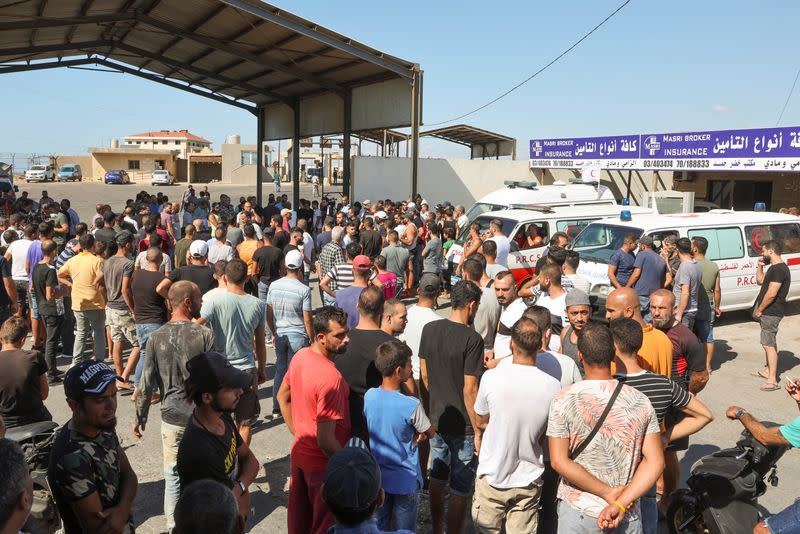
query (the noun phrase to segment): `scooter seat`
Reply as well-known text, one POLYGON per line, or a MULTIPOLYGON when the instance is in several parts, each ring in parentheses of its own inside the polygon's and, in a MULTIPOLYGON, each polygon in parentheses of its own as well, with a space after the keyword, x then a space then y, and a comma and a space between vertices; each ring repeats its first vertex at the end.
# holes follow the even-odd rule
POLYGON ((19 443, 29 440, 34 437, 41 434, 47 433, 58 427, 58 424, 52 421, 42 421, 34 423, 7 429, 6 438, 19 443))

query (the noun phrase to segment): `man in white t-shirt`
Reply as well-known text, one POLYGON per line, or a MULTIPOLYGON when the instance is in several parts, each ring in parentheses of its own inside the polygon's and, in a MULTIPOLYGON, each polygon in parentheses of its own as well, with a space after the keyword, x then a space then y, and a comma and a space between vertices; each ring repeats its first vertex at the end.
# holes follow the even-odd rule
POLYGON ((522 315, 527 306, 522 298, 518 298, 515 280, 512 274, 506 271, 496 278, 494 284, 495 294, 502 309, 500 316, 497 333, 495 339, 493 351, 487 353, 485 360, 487 367, 491 368, 496 366, 500 359, 505 358, 511 355, 510 341, 512 327, 522 315))
POLYGON ((551 401, 560 389, 560 382, 537 368, 536 361, 542 339, 542 333, 535 322, 529 319, 520 319, 511 328, 511 358, 505 358, 509 363, 487 371, 482 377, 474 408, 477 418, 478 433, 475 437, 476 444, 481 442, 473 502, 472 517, 478 532, 500 532, 505 524, 506 532, 536 532, 544 466, 541 439, 546 430, 551 401))
POLYGON ((554 351, 558 351, 560 347, 560 334, 563 328, 569 324, 568 318, 566 314, 566 297, 567 293, 561 285, 561 270, 559 266, 550 264, 543 266, 539 274, 539 285, 543 292, 536 303, 550 310, 551 314, 552 329, 554 334, 551 339, 549 348, 554 351))
POLYGON ((502 222, 498 219, 494 219, 490 222, 489 231, 492 236, 489 240, 494 241, 497 245, 497 250, 495 260, 497 264, 504 265, 508 265, 508 255, 510 251, 511 244, 509 239, 502 233, 502 222))
POLYGON ((432 273, 426 273, 421 276, 418 288, 418 303, 407 309, 407 323, 404 333, 397 337, 406 343, 412 351, 412 372, 414 380, 420 380, 419 350, 422 331, 426 324, 444 318, 435 311, 436 300, 440 292, 440 284, 438 276, 432 273))
POLYGON ((25 225, 23 229, 24 233, 24 237, 10 243, 5 253, 5 257, 11 264, 12 279, 17 289, 17 300, 21 316, 26 318, 29 305, 28 294, 28 289, 30 284, 28 271, 26 265, 28 251, 31 245, 38 237, 37 228, 32 225, 25 225))

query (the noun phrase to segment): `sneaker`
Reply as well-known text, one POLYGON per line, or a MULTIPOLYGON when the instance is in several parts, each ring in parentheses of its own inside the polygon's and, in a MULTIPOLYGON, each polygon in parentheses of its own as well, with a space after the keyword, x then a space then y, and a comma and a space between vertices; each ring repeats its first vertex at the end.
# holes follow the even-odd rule
POLYGON ((54 376, 48 378, 47 382, 49 386, 53 386, 58 384, 63 383, 63 381, 60 377, 56 376, 54 376))
POLYGON ((272 339, 271 338, 265 340, 266 347, 270 348, 274 348, 274 344, 272 339))

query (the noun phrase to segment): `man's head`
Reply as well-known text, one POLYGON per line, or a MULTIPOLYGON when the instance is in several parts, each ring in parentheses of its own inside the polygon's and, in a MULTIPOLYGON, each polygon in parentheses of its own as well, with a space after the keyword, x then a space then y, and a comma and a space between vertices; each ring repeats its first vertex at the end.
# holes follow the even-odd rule
POLYGON ((676 244, 678 240, 677 235, 672 234, 663 238, 662 243, 663 250, 670 255, 676 252, 676 244))
POLYGON ((399 235, 397 231, 395 230, 390 230, 387 235, 387 239, 390 244, 395 244, 397 243, 399 239, 399 235))
POLYGON ((464 280, 460 280, 451 288, 451 305, 453 310, 460 311, 466 311, 468 322, 471 325, 477 313, 481 298, 482 292, 478 286, 472 282, 464 280))
POLYGON ((384 501, 384 493, 381 487, 381 471, 374 457, 365 447, 345 447, 329 458, 325 471, 325 482, 322 488, 322 497, 338 523, 347 527, 357 526, 371 518, 384 501))
POLYGON ((485 258, 487 258, 487 261, 491 260, 492 264, 496 258, 497 254, 497 245, 495 241, 488 240, 482 243, 482 253, 485 258))
POLYGON ((652 316, 652 322, 655 327, 661 330, 668 330, 673 326, 675 314, 677 310, 676 305, 675 296, 672 291, 663 288, 655 291, 650 295, 650 312, 652 316))
POLYGON ((357 308, 360 318, 367 318, 373 321, 379 325, 381 324, 381 318, 384 310, 385 298, 382 289, 375 286, 369 286, 362 290, 358 298, 357 308))
POLYGON ((620 318, 609 321, 609 329, 611 333, 615 347, 616 354, 621 357, 635 359, 642 345, 643 339, 643 331, 640 324, 634 320, 629 318, 620 318))
POLYGON ((528 308, 523 312, 522 317, 523 318, 531 320, 536 324, 542 336, 542 344, 540 350, 547 350, 552 332, 552 321, 551 314, 548 308, 539 305, 535 305, 528 308))
POLYGON ((33 497, 33 484, 23 452, 17 443, 8 439, 0 439, 0 532, 20 532, 30 513, 33 497))
POLYGON ((496 275, 494 285, 495 294, 498 302, 501 306, 506 307, 515 301, 517 297, 517 291, 515 279, 510 271, 502 271, 496 275))
POLYGON ((654 241, 652 237, 648 235, 644 235, 638 239, 639 250, 652 250, 654 247, 654 241))
POLYGON ((597 323, 590 323, 582 330, 578 336, 578 348, 579 356, 585 367, 610 370, 611 364, 615 356, 615 351, 613 339, 610 330, 604 325, 597 323))
POLYGON ((545 264, 541 269, 539 276, 539 286, 545 291, 549 291, 554 287, 558 288, 561 287, 561 269, 558 265, 550 264, 545 264))
POLYGON ((421 300, 428 302, 435 302, 440 293, 441 289, 440 281, 438 276, 432 273, 423 273, 419 280, 418 291, 418 295, 421 300))
POLYGON ((563 232, 555 232, 551 237, 549 242, 549 246, 552 247, 566 248, 569 242, 567 234, 563 232))
POLYGON ((783 248, 780 242, 776 240, 769 240, 763 244, 762 249, 762 256, 766 264, 775 263, 781 261, 781 256, 783 248))
POLYGON ((148 248, 145 257, 148 263, 157 268, 160 266, 163 260, 163 254, 159 246, 152 246, 148 248))
POLYGON ((552 265, 557 266, 561 270, 566 261, 568 253, 567 249, 559 247, 552 247, 548 249, 548 253, 546 257, 546 265, 552 265))
POLYGON ((302 273, 304 266, 304 261, 303 254, 297 250, 291 250, 286 253, 284 260, 286 266, 287 272, 296 275, 302 273))
POLYGON ((479 284, 485 273, 485 260, 479 262, 476 256, 471 256, 462 262, 462 270, 463 278, 473 282, 479 284))
POLYGON ((531 319, 521 318, 513 325, 511 331, 511 339, 510 344, 512 355, 515 357, 521 356, 527 358, 533 358, 540 350, 542 346, 542 333, 535 321, 531 319))
POLYGON ((204 262, 207 258, 209 250, 208 244, 202 240, 195 240, 190 243, 189 250, 189 254, 192 260, 196 262, 204 262))
POLYGON ((344 229, 340 226, 334 226, 331 231, 331 238, 333 242, 338 243, 342 241, 344 234, 344 229))
POLYGON ((406 380, 412 376, 412 368, 411 361, 412 351, 406 344, 398 340, 392 340, 381 343, 376 350, 375 365, 383 377, 397 377, 401 382, 406 380))
MULTIPOLYGON (((303 244, 304 234, 303 230, 298 227, 292 229, 290 236, 290 242, 292 245, 299 246, 303 244)), ((253 229, 253 235, 255 235, 255 231, 253 229)), ((251 227, 254 225, 250 225, 251 227)))
POLYGON ((64 390, 67 402, 72 411, 73 419, 81 425, 103 431, 113 431, 116 426, 117 392, 116 380, 124 381, 115 372, 104 363, 91 360, 87 360, 76 365, 68 370, 64 379, 64 390))
POLYGON ((398 299, 394 298, 386 301, 384 304, 382 323, 382 328, 392 335, 398 335, 404 332, 408 322, 407 309, 405 305, 398 299))
POLYGON ((638 242, 639 237, 633 234, 628 235, 624 236, 622 245, 621 249, 624 251, 629 253, 636 249, 638 242))
POLYGON ((315 342, 329 354, 340 354, 344 352, 349 341, 347 322, 347 314, 341 309, 334 306, 323 306, 317 310, 313 317, 313 323, 315 342))
POLYGON ((200 310, 202 305, 201 294, 199 288, 194 282, 183 280, 171 284, 168 293, 168 299, 174 314, 176 310, 181 310, 184 316, 195 319, 200 317, 200 310))
POLYGON ((132 233, 126 230, 122 230, 116 235, 115 240, 117 247, 117 253, 120 255, 128 255, 130 252, 133 245, 133 241, 134 237, 132 233))
POLYGON ((204 352, 193 357, 185 364, 189 375, 185 382, 186 396, 199 408, 209 408, 214 412, 230 413, 234 412, 244 389, 251 386, 251 379, 249 374, 233 367, 228 359, 220 353, 214 352, 204 352))
POLYGON ((219 482, 211 479, 203 479, 191 483, 182 491, 174 511, 175 526, 172 534, 192 534, 198 532, 212 532, 222 534, 241 534, 244 530, 244 521, 239 514, 237 503, 232 491, 227 487, 219 482))
POLYGON ((50 240, 46 240, 41 243, 42 254, 45 260, 49 260, 53 259, 58 253, 58 249, 57 245, 54 241, 50 240))
POLYGON ((567 254, 565 260, 562 270, 565 275, 571 275, 576 274, 577 269, 580 263, 580 256, 579 252, 572 250, 567 250, 567 254))
POLYGON ((18 316, 13 316, 3 322, 0 328, 0 340, 4 344, 12 345, 21 347, 25 340, 28 333, 28 325, 26 319, 18 316))
POLYGON ((612 291, 608 296, 606 302, 606 319, 610 320, 625 317, 641 320, 641 309, 637 294, 633 288, 620 288, 612 291))
POLYGON ((690 259, 692 256, 692 245, 691 240, 685 237, 681 237, 676 243, 676 247, 679 255, 684 259, 690 259))
POLYGON ((498 236, 503 235, 502 226, 502 221, 498 219, 493 219, 490 223, 489 229, 492 236, 498 236))
POLYGON ((225 274, 225 280, 228 285, 243 286, 247 275, 247 265, 242 259, 234 258, 227 263, 225 274))
POLYGON ((346 258, 352 261, 361 254, 361 249, 362 251, 361 245, 357 242, 350 242, 345 248, 346 258))
POLYGON ((370 277, 372 273, 372 262, 368 256, 360 254, 354 257, 352 265, 353 265, 353 278, 366 282, 370 277))
POLYGON ((79 243, 81 247, 81 250, 86 251, 90 251, 93 249, 95 242, 94 236, 90 233, 87 233, 79 237, 79 243))
POLYGON ((567 316, 570 323, 576 331, 580 331, 589 321, 592 314, 592 308, 589 296, 584 291, 577 289, 573 289, 565 296, 566 312, 567 316))
POLYGON ((691 242, 692 244, 692 255, 696 257, 704 258, 708 248, 708 241, 705 237, 701 236, 697 236, 692 238, 691 242))

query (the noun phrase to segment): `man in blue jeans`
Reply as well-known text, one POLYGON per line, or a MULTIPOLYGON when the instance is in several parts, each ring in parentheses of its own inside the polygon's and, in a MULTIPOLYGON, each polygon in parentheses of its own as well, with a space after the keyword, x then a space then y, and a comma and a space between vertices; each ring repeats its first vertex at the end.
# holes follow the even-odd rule
MULTIPOLYGON (((758 441, 767 446, 786 446, 800 448, 800 415, 786 425, 780 426, 767 427, 757 420, 742 408, 737 406, 730 406, 725 415, 730 419, 739 421, 758 441)), ((800 534, 800 501, 797 501, 779 513, 768 518, 756 525, 753 534, 800 534)), ((800 409, 800 380, 788 381, 784 388, 800 409)))
POLYGON ((284 259, 287 275, 270 284, 266 300, 267 327, 274 341, 276 355, 272 418, 281 416, 276 394, 288 369, 291 359, 298 350, 309 345, 309 339, 313 338, 311 289, 303 283, 303 254, 297 250, 290 250, 284 259))

